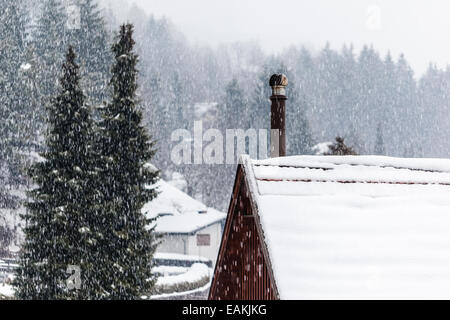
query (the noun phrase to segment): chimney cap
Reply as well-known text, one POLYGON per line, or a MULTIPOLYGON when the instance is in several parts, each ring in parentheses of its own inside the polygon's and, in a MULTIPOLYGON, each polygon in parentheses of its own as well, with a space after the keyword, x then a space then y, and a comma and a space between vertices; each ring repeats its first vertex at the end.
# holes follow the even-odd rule
POLYGON ((285 74, 273 74, 270 78, 269 83, 271 87, 279 86, 286 87, 288 84, 288 80, 285 74))

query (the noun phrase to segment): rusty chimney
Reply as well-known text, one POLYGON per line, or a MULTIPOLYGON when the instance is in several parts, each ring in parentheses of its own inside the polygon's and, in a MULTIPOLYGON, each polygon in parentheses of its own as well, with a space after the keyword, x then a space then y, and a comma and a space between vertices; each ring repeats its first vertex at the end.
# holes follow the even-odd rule
POLYGON ((270 77, 269 83, 272 88, 272 94, 270 98, 271 102, 271 125, 270 148, 270 157, 281 157, 286 156, 286 141, 285 118, 285 103, 287 99, 286 94, 286 87, 288 83, 287 77, 283 74, 275 74, 270 77))

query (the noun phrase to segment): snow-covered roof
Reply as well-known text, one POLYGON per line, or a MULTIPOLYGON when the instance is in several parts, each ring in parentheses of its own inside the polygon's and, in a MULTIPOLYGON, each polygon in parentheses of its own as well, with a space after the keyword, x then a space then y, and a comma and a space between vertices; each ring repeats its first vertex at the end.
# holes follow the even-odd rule
MULTIPOLYGON (((188 270, 187 272, 181 274, 175 275, 171 275, 159 277, 157 281, 157 286, 168 285, 173 285, 185 283, 195 283, 205 278, 210 278, 211 271, 209 267, 205 264, 201 263, 194 263, 188 270)), ((169 268, 166 266, 162 268, 169 268)))
POLYGON ((14 289, 11 285, 0 283, 0 296, 12 297, 14 294, 14 289))
POLYGON ((385 299, 406 298, 450 298, 450 160, 438 159, 406 159, 372 156, 299 156, 259 160, 253 160, 244 155, 241 160, 264 235, 280 299, 379 298, 385 299))
POLYGON ((222 221, 226 218, 226 214, 206 206, 163 180, 160 180, 155 186, 159 192, 158 197, 143 206, 142 211, 150 218, 159 216, 156 222, 156 232, 163 233, 193 233, 211 225, 222 221))
POLYGON ((192 255, 188 255, 173 253, 160 252, 156 252, 154 255, 154 259, 163 260, 172 260, 183 261, 198 262, 202 262, 207 263, 211 261, 207 258, 199 256, 192 255))
POLYGON ((218 103, 216 102, 203 102, 201 103, 197 103, 194 105, 194 109, 195 117, 199 119, 204 117, 207 113, 215 110, 216 108, 217 110, 218 103))

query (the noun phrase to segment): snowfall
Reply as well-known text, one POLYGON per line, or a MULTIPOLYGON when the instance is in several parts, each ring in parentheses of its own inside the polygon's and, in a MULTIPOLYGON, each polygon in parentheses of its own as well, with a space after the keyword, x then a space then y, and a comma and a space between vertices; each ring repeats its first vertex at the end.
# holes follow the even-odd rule
MULTIPOLYGON (((179 189, 184 187, 182 182, 180 186, 180 180, 167 182, 161 179, 152 187, 158 189, 158 197, 145 205, 141 211, 150 218, 157 218, 155 230, 160 233, 175 232, 189 232, 218 221, 225 219, 226 214, 206 206, 199 201, 194 199, 179 189)), ((194 284, 207 277, 211 280, 213 271, 208 265, 212 262, 206 257, 185 255, 173 253, 157 252, 154 257, 158 260, 170 261, 174 265, 164 266, 157 266, 152 271, 159 276, 156 285, 161 286, 173 285, 185 283, 190 283, 194 284), (173 266, 179 261, 187 262, 191 267, 183 267, 173 266)), ((12 297, 14 293, 12 286, 8 284, 12 279, 12 272, 8 273, 0 273, 0 296, 12 297)), ((158 299, 189 295, 198 292, 204 292, 209 288, 210 282, 198 289, 185 292, 175 292, 172 294, 164 294, 152 296, 151 299, 158 299)), ((1 215, 7 218, 7 222, 13 225, 15 216, 7 210, 1 215)), ((21 191, 16 193, 20 198, 24 198, 24 192, 21 191)), ((17 251, 17 246, 11 245, 11 251, 17 251)), ((0 260, 0 267, 7 264, 0 260)))
POLYGON ((159 193, 157 198, 143 206, 142 212, 149 218, 158 218, 155 223, 157 232, 162 233, 185 233, 192 232, 200 228, 222 220, 226 218, 226 214, 217 210, 206 206, 199 201, 194 199, 174 186, 169 182, 160 179, 155 186, 159 193))

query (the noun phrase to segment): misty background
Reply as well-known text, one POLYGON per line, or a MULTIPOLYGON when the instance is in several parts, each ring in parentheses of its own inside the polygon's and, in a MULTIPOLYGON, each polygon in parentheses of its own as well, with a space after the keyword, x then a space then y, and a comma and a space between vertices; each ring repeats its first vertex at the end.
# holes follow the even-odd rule
MULTIPOLYGON (((333 1, 329 0, 309 1, 214 1, 104 0, 101 5, 117 19, 133 21, 136 25, 140 40, 142 62, 149 64, 140 71, 159 70, 166 88, 171 87, 169 78, 183 79, 183 92, 175 90, 175 96, 183 100, 183 111, 187 117, 181 122, 192 131, 192 120, 201 119, 218 128, 269 128, 269 98, 268 77, 275 72, 285 72, 289 77, 287 117, 288 154, 314 153, 311 147, 320 142, 329 141, 340 135, 361 154, 380 153, 391 156, 416 157, 448 157, 450 152, 448 98, 450 74, 448 68, 450 45, 445 39, 450 23, 447 14, 450 4, 443 0, 417 1, 333 1), (150 20, 165 26, 152 36, 148 28, 150 20), (203 103, 215 106, 207 112, 211 117, 195 110, 203 103)), ((199 197, 208 204, 224 210, 227 206, 234 175, 234 166, 213 165, 174 167, 162 149, 158 156, 168 175, 179 170, 186 178, 190 195, 199 197)), ((155 127, 154 132, 163 147, 171 145, 169 132, 158 131, 155 127)), ((156 88, 141 87, 142 94, 155 103, 156 88)))
POLYGON ((218 1, 100 0, 99 5, 93 0, 41 1, 21 0, 17 15, 2 15, 2 24, 15 26, 12 30, 2 29, 3 43, 17 43, 18 51, 1 57, 4 66, 7 62, 20 72, 9 73, 3 82, 18 97, 2 94, 2 102, 16 100, 22 119, 11 125, 4 136, 15 136, 11 148, 17 151, 2 155, 4 186, 26 184, 23 172, 33 153, 42 150, 46 98, 55 92, 57 76, 68 44, 73 44, 79 56, 85 89, 91 106, 99 106, 107 95, 110 63, 110 44, 121 23, 128 21, 135 25, 135 39, 139 57, 139 91, 146 124, 157 143, 155 162, 165 180, 183 180, 184 190, 207 205, 224 211, 228 205, 235 172, 235 165, 175 165, 170 158, 170 152, 177 141, 171 141, 172 132, 180 128, 192 131, 194 120, 203 120, 204 129, 215 128, 269 129, 270 96, 269 77, 276 72, 283 72, 289 77, 287 112, 287 155, 316 153, 312 146, 341 136, 360 154, 379 154, 404 157, 450 157, 450 123, 449 108, 450 70, 447 66, 450 48, 446 35, 450 22, 446 13, 450 7, 446 1, 309 1, 218 1), (80 16, 81 28, 68 25, 72 5, 81 6, 80 16), (20 137, 10 132, 17 132, 18 125, 27 136, 20 137))
POLYGON ((352 43, 358 51, 366 44, 373 44, 382 55, 390 51, 395 57, 404 52, 415 71, 420 77, 427 69, 430 61, 444 68, 449 63, 450 45, 445 41, 450 24, 448 17, 450 10, 450 2, 443 0, 435 0, 425 1, 421 0, 401 1, 377 0, 345 0, 339 1, 327 0, 307 1, 285 0, 276 1, 264 0, 253 0, 241 1, 237 0, 221 1, 195 0, 187 2, 180 0, 103 0, 103 6, 111 8, 119 14, 121 19, 127 19, 128 13, 124 8, 140 7, 144 13, 167 17, 181 29, 191 43, 216 47, 221 44, 239 41, 258 41, 266 53, 278 53, 293 45, 304 45, 312 50, 319 51, 328 40, 334 49, 340 49, 343 43, 352 43))

